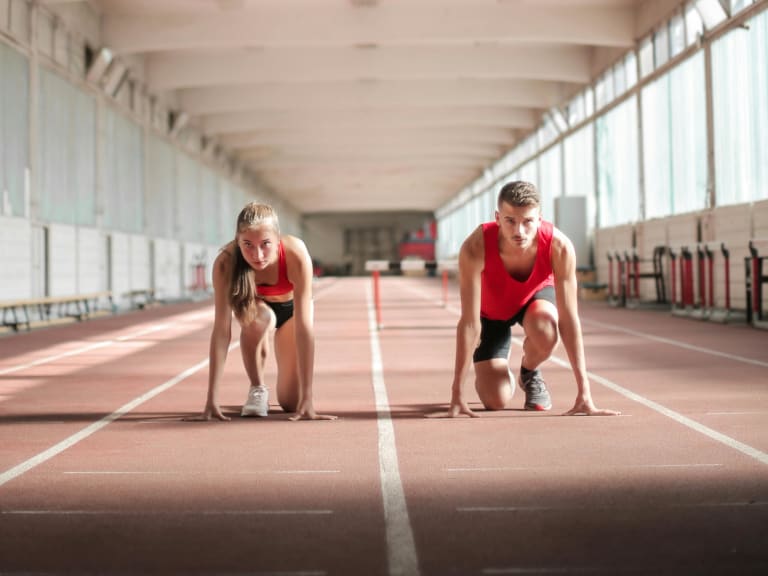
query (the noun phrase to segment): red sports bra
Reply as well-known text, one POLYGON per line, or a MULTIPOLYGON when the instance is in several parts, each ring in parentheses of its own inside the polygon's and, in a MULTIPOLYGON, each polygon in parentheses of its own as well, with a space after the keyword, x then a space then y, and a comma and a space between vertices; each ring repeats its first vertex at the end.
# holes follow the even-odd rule
POLYGON ((277 296, 286 294, 292 292, 294 288, 287 276, 287 266, 284 248, 282 240, 279 242, 278 257, 278 279, 276 283, 272 285, 266 284, 257 284, 257 292, 259 296, 277 296))
POLYGON ((542 220, 538 230, 537 253, 533 268, 528 278, 522 282, 516 280, 509 275, 500 257, 498 245, 499 226, 495 221, 483 224, 483 230, 485 257, 481 280, 481 316, 494 320, 510 320, 533 295, 543 287, 555 285, 551 261, 551 247, 553 232, 553 224, 542 220))

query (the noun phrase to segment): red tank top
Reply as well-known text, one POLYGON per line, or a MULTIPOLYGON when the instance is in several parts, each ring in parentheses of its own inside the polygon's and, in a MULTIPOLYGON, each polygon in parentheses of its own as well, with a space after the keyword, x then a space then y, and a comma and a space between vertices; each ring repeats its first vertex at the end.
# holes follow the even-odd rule
POLYGON ((551 261, 551 247, 553 232, 553 224, 542 220, 538 230, 537 253, 533 268, 528 278, 523 283, 511 277, 505 268, 499 253, 498 243, 499 225, 495 222, 482 224, 485 255, 484 268, 481 277, 481 316, 493 320, 510 320, 535 293, 544 287, 555 285, 551 261))
POLYGON ((287 266, 282 239, 279 243, 278 256, 278 280, 274 285, 262 284, 257 284, 257 291, 259 296, 276 296, 283 295, 294 290, 293 284, 288 280, 287 273, 287 266))

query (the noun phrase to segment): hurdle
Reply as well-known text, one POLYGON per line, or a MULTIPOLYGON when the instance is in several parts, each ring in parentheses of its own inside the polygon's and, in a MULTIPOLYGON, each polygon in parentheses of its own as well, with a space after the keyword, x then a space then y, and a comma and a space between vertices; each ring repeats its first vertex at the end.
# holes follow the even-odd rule
POLYGON ((695 298, 693 264, 693 254, 688 246, 680 246, 679 252, 669 248, 672 284, 671 293, 671 312, 676 315, 690 316, 695 308, 695 298), (677 298, 678 293, 676 286, 679 278, 679 302, 677 298))
POLYGON ((763 301, 763 287, 768 281, 768 275, 763 272, 763 264, 768 256, 759 254, 761 248, 764 252, 768 247, 768 238, 751 239, 748 244, 749 256, 745 257, 745 280, 747 315, 747 322, 754 327, 768 330, 768 321, 764 318, 763 301))
POLYGON ((458 260, 445 260, 429 261, 417 259, 408 259, 400 261, 378 260, 368 260, 365 264, 365 270, 372 273, 374 303, 377 329, 381 330, 383 328, 380 292, 380 277, 382 272, 389 272, 398 273, 424 270, 441 272, 442 278, 441 284, 442 298, 442 306, 446 307, 448 303, 449 273, 458 271, 458 260))

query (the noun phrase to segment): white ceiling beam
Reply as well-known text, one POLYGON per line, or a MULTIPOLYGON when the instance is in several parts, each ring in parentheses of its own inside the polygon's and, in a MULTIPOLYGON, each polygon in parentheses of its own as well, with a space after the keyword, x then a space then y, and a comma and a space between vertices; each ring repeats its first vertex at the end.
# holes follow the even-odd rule
POLYGON ((202 48, 222 48, 234 45, 253 46, 307 46, 309 37, 314 46, 346 46, 372 43, 389 46, 423 44, 466 44, 479 41, 558 43, 631 47, 634 41, 634 11, 628 6, 561 5, 557 6, 538 5, 532 2, 441 4, 407 2, 397 3, 382 3, 371 9, 356 9, 343 2, 332 3, 315 1, 298 5, 294 2, 276 2, 244 10, 231 10, 204 14, 185 11, 167 13, 159 1, 154 14, 108 14, 103 21, 104 43, 121 54, 202 48))
POLYGON ((303 145, 323 148, 332 147, 339 142, 353 141, 359 146, 380 145, 397 146, 405 140, 410 144, 449 143, 457 142, 489 144, 509 146, 514 139, 514 133, 509 129, 492 127, 465 127, 418 129, 407 127, 394 128, 383 126, 369 126, 364 124, 359 126, 337 127, 322 130, 314 126, 309 131, 258 131, 219 137, 218 141, 223 145, 233 150, 257 146, 284 146, 303 145))
POLYGON ((175 52, 147 56, 145 70, 147 83, 159 92, 184 88, 207 86, 290 83, 300 90, 302 85, 321 82, 407 80, 440 79, 444 80, 467 79, 526 79, 586 83, 590 81, 590 48, 545 45, 482 45, 469 47, 451 46, 394 47, 378 49, 330 48, 282 48, 253 51, 233 50, 202 53, 175 52))
POLYGON ((215 88, 198 88, 179 91, 177 95, 179 106, 193 116, 208 114, 266 109, 275 110, 349 110, 367 108, 424 108, 425 112, 432 108, 503 107, 524 107, 547 108, 561 101, 570 84, 524 80, 460 80, 402 81, 368 83, 353 82, 345 83, 321 83, 304 90, 294 85, 268 85, 215 88))
POLYGON ((416 107, 384 109, 378 109, 374 116, 368 109, 351 109, 321 110, 301 109, 291 112, 281 110, 233 112, 209 115, 197 118, 199 125, 204 132, 212 135, 235 134, 257 130, 275 131, 280 130, 305 130, 308 125, 322 129, 340 127, 358 126, 364 122, 371 126, 431 128, 429 127, 472 126, 502 127, 526 129, 534 128, 536 120, 535 115, 528 109, 498 106, 475 109, 462 107, 448 108, 420 108, 416 107))

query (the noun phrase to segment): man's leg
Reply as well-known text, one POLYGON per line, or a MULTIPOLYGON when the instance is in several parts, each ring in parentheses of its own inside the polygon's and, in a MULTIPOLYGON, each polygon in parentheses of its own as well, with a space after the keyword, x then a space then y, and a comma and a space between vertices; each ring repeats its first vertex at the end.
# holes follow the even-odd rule
POLYGON ((508 358, 493 358, 488 360, 481 361, 474 363, 475 377, 475 386, 479 399, 487 410, 501 410, 510 407, 514 391, 514 377, 510 370, 508 358))
POLYGON ((520 374, 520 387, 526 392, 525 409, 544 411, 551 409, 551 400, 539 367, 552 353, 558 342, 557 311, 555 304, 543 299, 539 299, 531 302, 526 309, 522 324, 525 334, 520 374))

